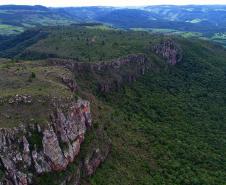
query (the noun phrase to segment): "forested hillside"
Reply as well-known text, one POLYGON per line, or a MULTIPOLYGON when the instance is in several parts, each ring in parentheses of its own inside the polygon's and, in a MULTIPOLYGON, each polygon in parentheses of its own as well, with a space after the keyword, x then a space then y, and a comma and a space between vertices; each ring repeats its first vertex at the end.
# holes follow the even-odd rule
POLYGON ((158 185, 166 184, 179 185, 183 184, 210 185, 224 185, 226 181, 226 82, 226 51, 222 46, 208 41, 196 39, 188 39, 178 36, 169 36, 141 31, 115 29, 99 24, 80 24, 69 26, 46 27, 25 32, 20 35, 4 40, 0 43, 1 56, 8 59, 1 59, 0 68, 0 124, 3 129, 0 133, 3 142, 0 148, 1 153, 0 174, 1 182, 20 182, 25 181, 29 184, 66 184, 75 183, 101 185, 129 185, 133 184, 158 185), (20 154, 24 160, 20 161, 20 154))
POLYGON ((28 29, 36 27, 45 26, 68 25, 76 23, 102 23, 110 25, 117 28, 126 29, 141 29, 147 31, 168 34, 174 34, 181 35, 185 37, 191 37, 202 38, 216 41, 225 45, 226 21, 226 6, 222 5, 209 5, 203 6, 199 5, 175 6, 158 6, 136 7, 122 7, 118 8, 114 7, 73 7, 55 8, 40 6, 26 6, 7 5, 3 6, 0 6, 0 35, 9 36, 21 33, 28 29))

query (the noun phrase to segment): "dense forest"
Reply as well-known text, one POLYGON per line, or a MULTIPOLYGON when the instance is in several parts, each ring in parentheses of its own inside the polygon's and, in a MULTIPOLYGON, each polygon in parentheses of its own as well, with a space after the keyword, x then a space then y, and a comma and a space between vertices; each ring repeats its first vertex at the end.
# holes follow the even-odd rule
MULTIPOLYGON (((69 174, 73 173, 79 166, 93 147, 105 148, 109 141, 111 145, 109 155, 92 176, 87 177, 85 173, 81 172, 81 184, 106 185, 129 185, 133 184, 146 185, 182 185, 224 185, 226 181, 226 73, 226 51, 223 46, 206 40, 198 39, 189 39, 179 36, 156 34, 141 30, 137 31, 117 29, 100 24, 76 24, 69 26, 59 26, 34 28, 21 34, 2 39, 0 45, 0 56, 8 59, 1 59, 0 66, 0 96, 1 124, 5 127, 25 121, 36 123, 46 124, 48 117, 45 113, 50 109, 50 99, 60 99, 60 103, 81 97, 90 101, 93 124, 86 134, 85 139, 81 146, 81 150, 75 161, 64 172, 51 172, 35 176, 34 184, 57 184, 69 174), (17 105, 8 103, 7 98, 21 93, 32 96, 34 103, 29 105, 23 104, 20 110, 17 105), (121 57, 130 56, 146 56, 138 66, 147 65, 147 70, 138 75, 127 59, 121 57), (173 54, 178 51, 181 59, 171 64, 164 52, 171 50, 173 54), (118 85, 116 89, 99 92, 99 85, 112 82, 118 85), (62 82, 67 83, 62 76, 70 79, 69 86, 72 90, 76 85, 76 90, 69 93, 62 82), (107 65, 115 59, 117 65, 107 65), (127 67, 120 67, 120 60, 127 67), (100 71, 103 65, 105 70, 100 71), (92 68, 86 67, 93 64, 92 68)), ((41 135, 31 133, 28 139, 39 151, 42 144, 41 135)), ((0 177, 3 178, 5 168, 0 163, 0 177)), ((59 147, 66 148, 61 142, 59 147)))

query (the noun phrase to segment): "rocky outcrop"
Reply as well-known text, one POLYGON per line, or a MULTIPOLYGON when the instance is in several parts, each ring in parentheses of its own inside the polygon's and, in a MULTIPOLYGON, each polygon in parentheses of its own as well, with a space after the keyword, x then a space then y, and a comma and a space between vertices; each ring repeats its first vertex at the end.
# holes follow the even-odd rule
POLYGON ((106 157, 107 157, 110 150, 110 145, 108 145, 108 147, 103 151, 102 151, 98 148, 95 149, 91 154, 87 156, 84 162, 84 170, 86 175, 89 176, 93 175, 96 170, 101 164, 101 163, 105 161, 106 157))
POLYGON ((98 62, 94 63, 90 63, 78 62, 74 63, 73 70, 75 72, 93 72, 114 70, 115 71, 119 71, 122 67, 126 66, 141 67, 136 71, 139 73, 143 73, 145 70, 145 64, 147 63, 147 59, 145 55, 141 54, 136 54, 138 55, 133 54, 135 55, 130 55, 109 61, 98 62))
POLYGON ((20 103, 28 104, 32 103, 32 97, 29 95, 18 95, 18 94, 15 96, 10 98, 8 102, 10 103, 8 104, 22 104, 20 103))
MULTIPOLYGON (((150 68, 150 64, 146 56, 142 54, 135 55, 130 55, 109 61, 93 62, 94 63, 88 62, 79 62, 71 60, 55 59, 49 59, 49 63, 53 65, 62 65, 71 70, 74 74, 76 78, 86 78, 87 75, 91 75, 92 80, 95 80, 97 85, 96 87, 97 91, 103 93, 107 93, 114 90, 117 90, 126 83, 131 83, 137 79, 140 75, 144 75, 145 72, 150 68)), ((71 89, 76 89, 73 84, 68 81, 66 82, 71 89)))
POLYGON ((62 110, 57 106, 51 116, 51 120, 47 126, 32 125, 28 126, 21 125, 21 127, 9 129, 0 129, 0 157, 5 173, 5 178, 4 182, 15 185, 23 185, 32 184, 33 175, 40 175, 47 172, 62 171, 66 169, 68 165, 74 161, 79 153, 81 143, 84 141, 86 130, 91 127, 92 123, 90 109, 90 102, 80 99, 75 102, 70 103, 68 111, 62 110))
POLYGON ((170 64, 174 65, 181 61, 182 59, 182 52, 180 47, 176 42, 171 39, 166 39, 168 40, 163 40, 161 43, 154 46, 153 49, 156 54, 162 57, 170 64))
POLYGON ((69 78, 63 77, 61 77, 62 83, 66 85, 72 92, 76 92, 78 90, 78 86, 76 82, 75 81, 75 80, 69 78))
MULTIPOLYGON (((49 59, 49 65, 58 65, 63 66, 71 70, 74 74, 76 78, 86 78, 87 75, 91 75, 92 80, 95 80, 97 85, 96 87, 97 91, 103 93, 107 93, 114 90, 117 90, 126 83, 131 83, 137 79, 140 75, 144 75, 145 72, 150 68, 150 64, 147 58, 144 54, 133 54, 135 55, 130 55, 109 61, 91 62, 80 62, 69 59, 68 60, 64 59, 49 59)), ((71 83, 67 81, 66 84, 72 89, 77 89, 71 83)))
MULTIPOLYGON (((136 54, 109 61, 92 63, 78 62, 71 60, 51 59, 47 65, 59 65, 71 70, 72 74, 65 73, 57 79, 70 89, 71 92, 70 97, 55 97, 48 96, 48 104, 42 104, 43 106, 47 105, 46 114, 50 114, 47 123, 32 124, 22 124, 16 128, 6 129, 0 129, 0 170, 4 172, 3 180, 0 184, 25 185, 36 184, 37 177, 41 177, 45 174, 59 173, 67 171, 64 179, 58 183, 63 185, 72 184, 79 184, 80 178, 92 175, 106 158, 110 150, 110 140, 102 127, 96 128, 92 127, 92 123, 90 105, 88 101, 80 99, 73 101, 74 97, 74 93, 80 89, 72 76, 75 77, 78 83, 84 80, 88 83, 95 84, 98 92, 106 93, 117 90, 125 84, 134 82, 137 78, 145 73, 151 66, 146 56, 142 54, 136 54), (84 149, 81 153, 81 145, 84 141, 86 132, 91 128, 94 133, 91 134, 91 138, 88 142, 84 143, 84 149), (87 75, 91 76, 87 81, 87 75), (73 171, 70 169, 73 165, 73 171)), ((38 102, 42 103, 43 101, 37 101, 35 95, 17 95, 6 100, 9 104, 15 104, 16 106, 7 104, 8 107, 15 107, 19 109, 21 104, 23 104, 21 107, 27 108, 34 105, 38 102)), ((22 122, 28 122, 31 120, 33 123, 37 120, 27 119, 22 122)), ((47 115, 44 119, 46 121, 47 115)), ((84 85, 89 86, 85 83, 84 85)))

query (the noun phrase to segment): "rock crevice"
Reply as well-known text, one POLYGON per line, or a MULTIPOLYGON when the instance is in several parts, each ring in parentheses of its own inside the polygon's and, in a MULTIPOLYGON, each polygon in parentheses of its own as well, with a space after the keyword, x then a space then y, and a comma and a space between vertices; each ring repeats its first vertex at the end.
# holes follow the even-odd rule
POLYGON ((85 100, 80 99, 76 102, 71 103, 69 110, 65 113, 59 108, 57 107, 48 126, 43 126, 42 128, 39 126, 27 126, 22 125, 18 128, 6 129, 0 129, 0 158, 4 168, 5 173, 4 184, 24 185, 32 183, 32 176, 52 171, 62 171, 66 169, 68 165, 74 161, 80 150, 80 146, 84 139, 87 128, 91 126, 92 122, 89 102, 85 100), (41 146, 37 147, 38 139, 41 139, 41 146), (39 137, 31 139, 31 137, 35 137, 39 133, 39 137), (30 171, 33 168, 35 172, 30 171))

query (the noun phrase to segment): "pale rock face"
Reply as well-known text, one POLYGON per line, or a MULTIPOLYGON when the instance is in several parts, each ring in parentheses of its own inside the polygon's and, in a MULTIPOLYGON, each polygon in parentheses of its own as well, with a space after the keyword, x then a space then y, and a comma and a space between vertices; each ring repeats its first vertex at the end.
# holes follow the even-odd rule
POLYGON ((60 148, 58 139, 52 127, 49 128, 51 129, 46 129, 43 134, 43 139, 42 141, 43 145, 43 149, 45 156, 49 158, 51 162, 51 167, 54 171, 58 171, 63 170, 67 167, 68 163, 65 159, 62 152, 61 148, 60 148))
POLYGON ((170 64, 174 65, 181 61, 182 59, 182 53, 181 49, 177 44, 176 42, 170 39, 168 39, 155 46, 154 47, 153 49, 156 54, 164 58, 170 64))
POLYGON ((30 153, 29 144, 25 136, 23 136, 23 149, 24 147, 23 152, 23 160, 28 164, 26 165, 31 166, 31 158, 30 153))
POLYGON ((95 74, 92 76, 98 76, 98 74, 103 73, 104 75, 97 78, 98 82, 98 86, 97 88, 99 92, 103 93, 107 93, 112 91, 117 90, 121 87, 126 83, 131 83, 135 81, 140 76, 145 74, 145 72, 149 70, 150 64, 146 56, 142 54, 139 54, 135 55, 128 55, 128 56, 117 59, 111 61, 94 63, 76 63, 74 66, 74 72, 79 74, 80 73, 89 72, 95 74))
POLYGON ((67 116, 64 115, 61 110, 58 109, 53 119, 55 123, 56 129, 59 134, 61 138, 62 142, 67 143, 70 141, 74 141, 77 138, 85 133, 87 128, 91 126, 90 102, 79 99, 77 102, 70 107, 70 111, 68 112, 67 116))
MULTIPOLYGON (((108 61, 91 62, 78 62, 73 60, 59 59, 49 59, 49 65, 56 65, 63 66, 67 68, 77 75, 81 76, 88 73, 93 74, 93 77, 98 81, 97 90, 102 93, 107 93, 112 91, 117 90, 126 83, 131 83, 135 81, 139 76, 144 74, 149 68, 150 64, 147 58, 144 54, 132 54, 127 56, 115 59, 108 61), (98 75, 102 73, 104 76, 98 75), (131 72, 128 72, 128 68, 129 70, 131 72)), ((72 91, 79 88, 73 88, 78 86, 75 84, 71 83, 69 79, 65 79, 64 82, 72 91)))
POLYGON ((73 80, 69 78, 63 77, 61 79, 64 84, 73 92, 76 92, 78 90, 78 86, 76 82, 73 80))
POLYGON ((50 172, 51 170, 50 163, 49 165, 48 161, 46 161, 44 157, 44 153, 42 152, 37 153, 37 151, 35 150, 33 151, 32 152, 32 158, 34 163, 34 167, 36 171, 37 174, 42 174, 46 172, 50 172))
POLYGON ((64 155, 68 162, 70 162, 70 163, 74 161, 75 157, 76 156, 77 156, 80 150, 80 144, 81 144, 79 140, 74 141, 71 145, 70 141, 68 144, 68 150, 64 150, 64 155))
POLYGON ((104 152, 102 151, 98 148, 94 149, 92 153, 86 157, 84 164, 84 170, 86 175, 89 176, 93 175, 96 170, 106 158, 110 150, 110 146, 108 146, 109 147, 105 148, 105 151, 104 152))
POLYGON ((72 102, 67 112, 65 113, 58 107, 53 115, 52 113, 52 122, 50 122, 48 127, 42 128, 39 125, 26 127, 27 126, 22 126, 12 129, 0 129, 0 158, 5 170, 5 183, 16 185, 25 185, 32 184, 32 175, 42 174, 47 172, 56 171, 61 171, 66 169, 68 165, 76 160, 76 156, 80 153, 80 146, 84 139, 86 131, 92 124, 90 108, 90 102, 80 99, 76 102, 72 102), (42 140, 42 147, 37 148, 35 144, 29 142, 29 138, 33 132, 39 133, 42 140), (32 165, 36 172, 29 171, 32 165))
POLYGON ((19 172, 18 173, 18 181, 19 181, 18 185, 28 185, 28 178, 26 174, 19 172))
POLYGON ((91 176, 94 172, 96 169, 100 164, 102 160, 102 157, 100 153, 99 149, 96 149, 90 157, 91 158, 87 158, 85 161, 85 166, 86 174, 89 176, 91 176))

